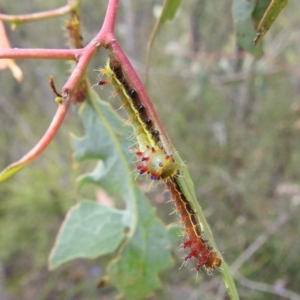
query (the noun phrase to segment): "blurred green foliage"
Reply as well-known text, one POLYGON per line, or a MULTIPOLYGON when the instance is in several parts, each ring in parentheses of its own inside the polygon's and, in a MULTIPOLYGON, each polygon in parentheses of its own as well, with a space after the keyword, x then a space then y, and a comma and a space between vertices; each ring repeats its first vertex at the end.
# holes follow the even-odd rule
MULTIPOLYGON (((173 143, 187 163, 196 186, 197 196, 209 220, 217 242, 227 262, 231 264, 251 246, 258 236, 266 236, 266 242, 242 264, 239 272, 252 282, 237 279, 241 299, 278 299, 278 295, 263 292, 259 283, 273 288, 280 293, 287 289, 300 294, 299 281, 300 247, 298 214, 300 197, 300 156, 299 43, 299 23, 297 2, 290 2, 264 39, 264 55, 259 61, 236 46, 231 11, 231 1, 225 0, 218 3, 218 10, 214 1, 195 0, 183 1, 176 19, 162 27, 154 43, 151 59, 149 92, 173 143), (273 235, 267 236, 268 228, 272 228, 283 212, 291 216, 273 235)), ((89 262, 77 260, 50 274, 46 269, 48 253, 66 211, 76 199, 74 179, 79 172, 71 170, 71 154, 67 135, 69 131, 82 132, 82 126, 74 110, 69 115, 60 133, 53 144, 37 162, 0 187, 0 262, 3 266, 5 278, 5 292, 14 295, 19 299, 96 299, 112 299, 115 291, 105 287, 95 292, 95 286, 104 269, 95 269, 93 265, 105 267, 106 259, 89 262)), ((47 83, 49 75, 53 75, 58 86, 62 86, 67 76, 68 65, 63 62, 37 61, 18 61, 25 74, 25 81, 19 86, 8 71, 0 72, 0 154, 0 165, 4 166, 17 159, 28 150, 43 133, 51 119, 56 107, 47 83)), ((153 16, 158 1, 121 1, 117 26, 117 35, 139 73, 143 74, 146 44, 155 20, 153 16)), ((174 253, 177 263, 175 268, 162 274, 164 288, 149 299, 215 299, 220 282, 217 272, 212 278, 200 273, 197 284, 189 266, 178 271, 182 255, 176 246, 174 253)), ((55 20, 22 25, 9 35, 13 47, 64 47, 63 17, 55 20)), ((98 1, 93 0, 83 4, 82 16, 84 42, 88 41, 96 34, 103 19, 105 5, 101 8, 98 1)), ((45 2, 36 0, 22 5, 15 1, 7 2, 3 8, 6 13, 22 13, 48 9, 65 3, 61 1, 45 2)), ((161 196, 161 189, 152 188, 149 195, 165 223, 176 221, 169 214, 171 206, 162 204, 168 195, 161 196)), ((104 51, 89 69, 90 80, 96 82, 96 76, 93 70, 104 64, 105 55, 104 51)))

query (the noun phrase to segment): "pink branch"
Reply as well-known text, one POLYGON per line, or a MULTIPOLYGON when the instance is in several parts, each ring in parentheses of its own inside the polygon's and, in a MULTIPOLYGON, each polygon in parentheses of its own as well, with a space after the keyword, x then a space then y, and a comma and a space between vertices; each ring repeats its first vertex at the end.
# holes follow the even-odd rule
POLYGON ((36 158, 45 150, 56 134, 61 125, 68 110, 70 102, 64 105, 59 105, 58 109, 50 125, 44 135, 36 145, 25 155, 18 161, 9 166, 12 168, 19 165, 26 164, 26 165, 32 161, 36 158))
POLYGON ((106 46, 109 41, 114 41, 115 39, 114 34, 113 34, 118 5, 118 0, 109 0, 108 6, 106 14, 103 25, 101 29, 94 39, 84 48, 77 52, 78 56, 78 63, 72 74, 63 89, 63 92, 66 91, 68 92, 73 90, 77 85, 80 81, 81 77, 85 74, 85 71, 90 61, 95 54, 102 45, 106 46))
MULTIPOLYGON (((104 22, 102 28, 96 36, 85 48, 81 49, 16 49, 18 48, 10 49, 0 49, 0 58, 21 59, 50 59, 73 60, 80 61, 72 73, 77 73, 73 76, 72 83, 75 77, 80 79, 83 75, 91 59, 95 54, 101 46, 106 45, 106 44, 115 40, 114 33, 113 35, 118 5, 118 0, 109 0, 108 6, 104 22)), ((78 83, 74 82, 75 86, 68 87, 71 92, 75 88, 78 83)))
POLYGON ((72 6, 68 5, 67 5, 60 8, 52 10, 45 12, 41 12, 23 15, 12 15, 0 14, 0 20, 17 23, 24 22, 30 22, 38 20, 43 20, 47 18, 52 18, 56 16, 64 15, 70 12, 73 8, 72 6))
POLYGON ((116 20, 117 11, 118 5, 119 0, 111 0, 109 4, 109 5, 105 18, 102 28, 98 35, 95 37, 100 41, 106 42, 108 43, 110 41, 115 40, 114 33, 114 28, 116 20))
POLYGON ((14 48, 12 49, 0 49, 0 59, 4 58, 17 59, 51 59, 72 60, 76 60, 76 58, 82 49, 22 49, 14 48))
POLYGON ((5 173, 3 177, 12 170, 17 170, 11 174, 13 174, 32 161, 42 153, 52 140, 59 129, 64 119, 70 105, 70 100, 73 92, 76 88, 84 74, 89 63, 100 47, 104 45, 109 41, 115 41, 113 33, 118 5, 118 0, 109 0, 108 6, 104 22, 102 28, 94 39, 83 49, 69 50, 34 49, 20 49, 0 50, 0 58, 27 58, 50 59, 72 59, 78 61, 78 63, 72 73, 62 90, 63 101, 59 106, 57 111, 50 125, 45 133, 38 143, 24 156, 18 161, 11 165, 3 171, 5 173))

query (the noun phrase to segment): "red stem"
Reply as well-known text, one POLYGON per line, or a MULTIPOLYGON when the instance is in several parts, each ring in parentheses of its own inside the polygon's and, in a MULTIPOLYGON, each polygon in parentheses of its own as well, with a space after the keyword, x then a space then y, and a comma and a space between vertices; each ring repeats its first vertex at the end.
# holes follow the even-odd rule
POLYGON ((70 102, 65 105, 59 105, 58 109, 50 125, 44 135, 36 145, 25 155, 18 161, 9 166, 12 168, 15 166, 21 165, 23 164, 27 164, 32 161, 36 158, 45 150, 56 134, 61 125, 68 110, 70 102))

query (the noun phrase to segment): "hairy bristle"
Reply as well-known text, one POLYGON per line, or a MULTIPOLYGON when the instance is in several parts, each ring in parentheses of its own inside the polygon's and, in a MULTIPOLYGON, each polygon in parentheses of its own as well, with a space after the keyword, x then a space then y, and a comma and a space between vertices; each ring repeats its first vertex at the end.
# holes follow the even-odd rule
POLYGON ((220 267, 222 263, 222 261, 218 254, 208 245, 208 241, 204 238, 202 230, 201 225, 196 216, 197 215, 195 210, 187 199, 181 191, 181 189, 177 182, 173 179, 171 179, 166 183, 171 193, 172 198, 176 208, 181 216, 180 222, 184 224, 184 229, 183 234, 186 238, 182 245, 183 249, 190 249, 184 260, 187 261, 192 259, 196 260, 196 270, 198 271, 203 268, 209 272, 220 267))

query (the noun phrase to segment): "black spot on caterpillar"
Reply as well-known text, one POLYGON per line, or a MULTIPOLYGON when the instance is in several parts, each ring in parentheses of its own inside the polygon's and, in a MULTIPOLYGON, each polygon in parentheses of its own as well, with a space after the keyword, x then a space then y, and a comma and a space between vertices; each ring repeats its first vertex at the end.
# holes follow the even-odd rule
POLYGON ((166 180, 177 175, 179 167, 175 161, 172 154, 166 152, 160 141, 160 134, 158 130, 156 130, 152 120, 148 115, 145 107, 140 101, 138 93, 129 83, 124 73, 118 60, 114 56, 110 56, 105 67, 99 71, 106 75, 107 79, 99 81, 98 85, 103 85, 111 82, 114 86, 123 103, 123 107, 127 112, 132 126, 134 130, 133 135, 136 139, 136 143, 137 145, 134 150, 137 157, 136 167, 140 175, 141 174, 149 174, 152 180, 166 180))

